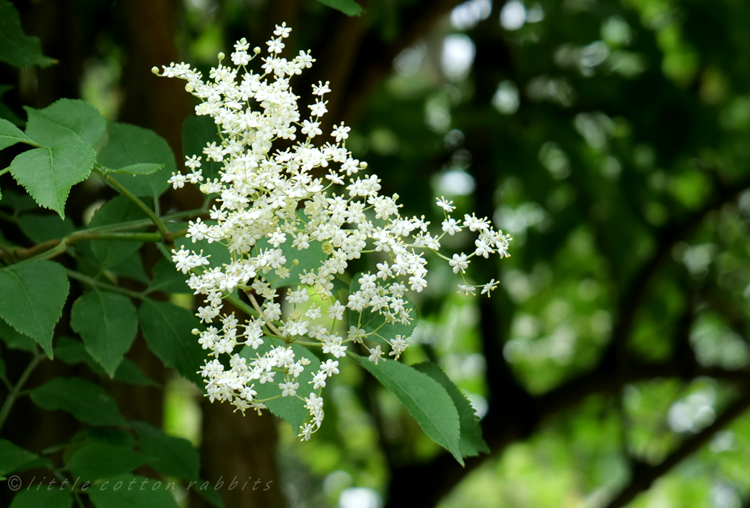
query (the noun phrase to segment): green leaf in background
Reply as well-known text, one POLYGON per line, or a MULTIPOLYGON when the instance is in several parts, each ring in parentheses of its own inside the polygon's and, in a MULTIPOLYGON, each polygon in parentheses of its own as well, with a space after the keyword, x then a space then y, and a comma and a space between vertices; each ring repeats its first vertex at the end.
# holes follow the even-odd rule
POLYGON ((363 11, 362 7, 358 3, 353 0, 317 0, 321 3, 329 7, 333 8, 342 12, 348 16, 360 16, 363 11))
POLYGON ((4 439, 0 439, 0 476, 4 476, 16 470, 26 464, 37 459, 37 455, 21 448, 9 441, 4 439))
POLYGON ((124 355, 130 347, 137 332, 138 321, 135 307, 128 297, 113 292, 93 291, 82 296, 73 303, 71 314, 71 327, 82 337, 87 350, 104 368, 111 378, 115 373, 124 355))
POLYGON ((186 439, 167 435, 161 430, 146 423, 135 421, 131 423, 139 438, 138 445, 143 454, 147 456, 148 464, 161 474, 170 477, 175 477, 188 480, 195 480, 199 479, 200 461, 199 452, 192 443, 186 439))
POLYGON ((105 389, 92 382, 75 377, 71 378, 57 377, 43 385, 32 390, 30 394, 32 401, 38 406, 47 410, 63 409, 81 421, 95 425, 126 425, 125 421, 121 415, 115 402, 105 389))
MULTIPOLYGON (((377 335, 369 337, 375 341, 378 335, 386 343, 397 335, 407 338, 411 336, 417 326, 416 311, 411 303, 405 299, 405 308, 411 311, 412 320, 409 324, 405 325, 399 322, 393 323, 386 322, 385 316, 366 308, 362 313, 350 310, 349 313, 349 326, 357 326, 369 333, 376 331, 377 335)), ((358 274, 352 278, 350 285, 350 295, 360 289, 359 279, 362 274, 358 274)))
MULTIPOLYGON (((130 200, 124 196, 116 196, 100 207, 94 215, 90 224, 91 228, 144 219, 146 215, 130 200)), ((107 268, 117 265, 134 254, 141 246, 143 242, 122 240, 102 241, 90 241, 90 249, 102 267, 107 268)))
POLYGON ((149 279, 144 270, 142 260, 138 252, 134 252, 128 257, 116 265, 108 267, 107 271, 117 275, 125 277, 145 283, 149 283, 149 279))
POLYGON ((2 319, 0 319, 0 338, 6 345, 9 349, 24 350, 22 351, 34 352, 37 348, 36 343, 32 338, 20 333, 14 329, 2 319))
POLYGON ((26 134, 37 143, 47 147, 71 143, 83 143, 93 147, 105 132, 106 122, 97 109, 92 105, 82 100, 66 99, 61 99, 44 109, 24 108, 28 114, 28 120, 26 128, 26 134))
POLYGON ((14 124, 7 120, 0 118, 0 150, 8 147, 20 142, 33 143, 33 141, 17 127, 14 124))
MULTIPOLYGON (((299 432, 301 427, 309 415, 309 411, 304 408, 305 402, 297 397, 281 397, 264 403, 271 412, 291 425, 296 436, 299 432)), ((309 384, 315 374, 320 368, 320 361, 316 355, 306 348, 298 344, 292 344, 292 348, 296 358, 306 357, 310 363, 296 380, 300 387, 296 390, 299 397, 308 397, 313 390, 313 384, 309 384)), ((242 348, 240 355, 250 361, 258 355, 262 356, 273 347, 287 347, 287 342, 271 337, 263 336, 264 343, 256 350, 246 346, 242 348)), ((261 384, 256 382, 254 388, 257 393, 257 398, 267 398, 279 395, 280 391, 277 385, 270 383, 261 384)), ((274 379, 277 383, 283 381, 283 376, 279 375, 274 379)))
POLYGON ((198 451, 192 443, 186 439, 168 435, 161 430, 146 423, 134 421, 133 427, 139 438, 138 445, 144 455, 149 457, 148 464, 155 470, 165 476, 178 478, 191 481, 198 482, 201 487, 193 486, 194 490, 213 506, 217 508, 223 508, 224 504, 212 486, 206 489, 202 487, 204 481, 199 478, 200 456, 198 451))
POLYGON ((49 358, 53 357, 52 343, 54 327, 59 319, 69 290, 69 283, 64 268, 57 263, 50 261, 31 261, 9 266, 0 271, 0 295, 13 295, 13 298, 0 297, 0 317, 19 332, 32 337, 43 349, 49 358))
POLYGON ((175 500, 171 490, 167 490, 167 481, 161 482, 157 480, 141 476, 127 474, 107 478, 103 481, 90 486, 86 491, 95 507, 100 508, 180 508, 175 500), (133 488, 129 489, 130 484, 133 488))
POLYGON ((18 225, 22 232, 31 240, 36 243, 42 243, 50 240, 64 237, 75 231, 75 227, 72 221, 68 217, 63 221, 58 215, 46 214, 48 215, 26 214, 18 216, 18 225))
POLYGON ((141 304, 138 314, 142 333, 150 349, 169 367, 175 368, 182 376, 193 382, 202 389, 203 385, 202 377, 196 372, 204 365, 206 354, 198 343, 196 336, 192 335, 192 330, 199 327, 199 321, 191 311, 168 302, 161 302, 146 300, 141 304))
POLYGON ((161 257, 153 269, 153 279, 148 287, 148 292, 159 291, 170 293, 192 293, 186 283, 187 275, 175 269, 175 265, 171 261, 161 257))
POLYGON ((222 163, 207 159, 203 152, 204 147, 211 142, 215 142, 219 139, 217 127, 213 119, 207 116, 201 116, 191 115, 184 121, 182 131, 183 152, 186 157, 191 157, 194 155, 201 157, 201 168, 203 177, 211 179, 219 178, 219 172, 222 167, 222 163))
POLYGON ((151 163, 165 165, 162 169, 150 174, 128 175, 112 175, 112 177, 134 194, 141 197, 159 197, 169 186, 168 179, 177 168, 174 156, 167 142, 153 131, 132 125, 120 123, 109 123, 107 127, 107 142, 99 151, 97 161, 111 171, 137 164, 151 163))
POLYGON ((37 148, 25 152, 15 157, 10 166, 11 173, 18 183, 23 186, 35 201, 42 207, 54 210, 64 219, 65 215, 65 204, 71 187, 84 180, 89 176, 95 160, 95 152, 91 147, 79 142, 75 142, 48 147, 37 148))
POLYGON ((390 360, 380 361, 377 365, 369 361, 367 357, 353 356, 363 366, 367 370, 400 401, 430 438, 451 453, 459 463, 464 464, 460 451, 460 426, 459 417, 455 406, 450 396, 442 386, 430 376, 400 362, 390 360))
POLYGON ((105 168, 108 172, 135 175, 146 175, 151 174, 163 168, 165 164, 147 163, 137 163, 139 164, 134 164, 117 169, 113 169, 105 168))
POLYGON ((148 386, 159 387, 159 384, 145 374, 135 363, 125 357, 115 372, 114 379, 126 383, 142 386, 148 386))
POLYGON ((6 374, 6 372, 5 363, 1 356, 0 359, 0 377, 4 377, 6 374))
POLYGON ((71 490, 55 488, 48 491, 46 487, 38 490, 34 489, 30 490, 24 490, 15 495, 9 507, 10 508, 72 508, 74 500, 71 490))
POLYGON ((133 449, 136 443, 136 439, 130 431, 111 427, 98 427, 94 426, 78 431, 70 442, 88 442, 97 443, 120 447, 125 447, 129 449, 133 449))
MULTIPOLYGON (((105 372, 98 362, 94 360, 86 350, 85 346, 82 341, 68 337, 60 337, 56 342, 54 350, 56 358, 70 365, 75 365, 81 363, 85 363, 91 370, 97 374, 104 375, 105 372)), ((123 358, 114 375, 114 379, 123 382, 136 385, 158 387, 159 385, 145 374, 137 365, 127 358, 123 358)))
POLYGON ((0 60, 16 67, 30 67, 36 65, 44 67, 56 62, 54 59, 42 55, 41 43, 39 38, 25 35, 22 28, 19 15, 13 4, 6 0, 0 0, 0 60))
POLYGON ((490 450, 483 438, 479 421, 472 406, 466 397, 448 377, 438 365, 428 362, 424 362, 411 366, 417 370, 428 375, 442 386, 451 398, 458 412, 460 425, 460 434, 459 449, 462 457, 476 456, 482 453, 489 453, 490 450))
POLYGON ((126 473, 146 462, 146 457, 129 447, 94 442, 86 444, 74 452, 67 463, 67 467, 75 477, 80 477, 82 481, 89 481, 116 475, 126 473))
POLYGON ((21 213, 26 211, 35 210, 39 207, 37 204, 27 193, 17 193, 12 190, 8 190, 3 193, 0 203, 0 206, 9 207, 16 213, 21 213))

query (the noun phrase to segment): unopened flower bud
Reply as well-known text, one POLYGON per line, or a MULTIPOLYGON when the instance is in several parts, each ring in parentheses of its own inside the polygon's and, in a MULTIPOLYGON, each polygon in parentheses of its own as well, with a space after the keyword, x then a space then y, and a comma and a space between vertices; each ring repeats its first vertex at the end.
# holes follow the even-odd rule
POLYGON ((151 71, 153 74, 158 76, 159 74, 159 70, 157 66, 153 66, 155 67, 152 67, 151 71))

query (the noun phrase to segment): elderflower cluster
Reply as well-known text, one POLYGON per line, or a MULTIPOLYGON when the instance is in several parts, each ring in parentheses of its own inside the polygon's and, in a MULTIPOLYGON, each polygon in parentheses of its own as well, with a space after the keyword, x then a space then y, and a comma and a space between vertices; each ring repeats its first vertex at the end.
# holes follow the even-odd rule
POLYGON ((482 286, 471 285, 463 278, 472 256, 507 255, 509 237, 493 229, 487 219, 466 215, 462 219, 452 217, 453 203, 441 198, 436 202, 445 215, 440 234, 432 234, 424 217, 401 217, 396 196, 381 196, 378 176, 362 174, 367 164, 354 158, 344 145, 351 129, 343 124, 334 127, 327 140, 318 142, 323 136, 322 119, 326 112, 328 83, 313 85, 314 103, 301 113, 289 81, 315 62, 308 52, 301 52, 291 60, 280 56, 291 28, 277 25, 259 74, 245 67, 261 53, 261 48, 250 49, 245 39, 238 41, 230 58, 234 66, 222 65, 223 54, 205 82, 200 72, 183 63, 166 66, 155 74, 187 80, 186 90, 201 100, 195 114, 213 117, 221 140, 207 145, 200 156, 187 157, 188 174, 174 174, 169 181, 178 189, 187 182, 199 184, 202 193, 218 195, 208 221, 195 220, 189 224, 188 237, 195 241, 217 242, 227 248, 232 261, 216 267, 202 251, 172 250, 176 268, 189 275, 188 286, 205 299, 196 316, 209 326, 203 331, 194 331, 211 358, 201 369, 209 399, 232 402, 240 411, 265 409, 268 401, 286 397, 302 399, 310 417, 298 431, 305 441, 319 428, 324 417, 322 391, 330 377, 338 373, 339 359, 359 348, 369 353, 369 360, 376 364, 391 356, 396 361, 407 347, 405 337, 380 335, 379 328, 366 330, 361 321, 364 314, 380 316, 382 323, 409 323, 413 318, 406 296, 408 291, 422 292, 427 285, 425 251, 432 251, 444 259, 463 280, 458 289, 464 294, 488 293, 498 284, 493 280, 482 286), (352 260, 368 252, 380 257, 376 272, 363 273, 358 279, 358 289, 340 299, 336 284, 352 260), (441 239, 466 229, 477 234, 474 252, 447 257, 439 253, 441 239), (219 179, 208 179, 201 172, 202 157, 222 164, 219 179), (319 348, 331 358, 322 361, 300 354, 293 344, 319 348), (226 298, 250 315, 244 322, 223 310, 226 298), (278 389, 264 398, 257 392, 272 385, 278 389), (277 139, 287 140, 284 150, 272 148, 277 139))

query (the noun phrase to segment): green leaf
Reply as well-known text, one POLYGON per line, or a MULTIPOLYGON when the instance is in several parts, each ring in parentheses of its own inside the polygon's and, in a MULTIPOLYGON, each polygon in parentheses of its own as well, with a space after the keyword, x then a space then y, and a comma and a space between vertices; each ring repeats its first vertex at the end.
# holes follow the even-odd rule
POLYGON ((36 65, 44 67, 56 62, 54 59, 44 56, 41 49, 41 43, 39 38, 25 35, 22 28, 19 15, 15 7, 8 0, 0 0, 0 60, 16 67, 30 67, 36 65))
POLYGON ((75 477, 80 477, 82 481, 90 481, 129 472, 133 469, 145 463, 147 459, 144 455, 126 447, 94 442, 86 444, 73 453, 68 462, 67 467, 75 477))
POLYGON ((463 457, 476 456, 480 453, 490 453, 489 448, 483 438, 478 418, 476 417, 474 409, 466 397, 448 377, 438 365, 428 362, 424 362, 412 366, 417 370, 426 374, 439 383, 446 391, 451 398, 458 412, 460 425, 460 432, 459 451, 463 457))
POLYGON ((202 174, 205 178, 212 179, 219 178, 219 172, 222 167, 222 163, 207 159, 203 152, 204 147, 209 143, 218 141, 219 140, 217 127, 213 119, 207 116, 201 116, 191 115, 184 121, 182 131, 182 141, 184 156, 189 157, 196 155, 202 158, 201 163, 202 174))
MULTIPOLYGON (((87 351, 83 343, 79 340, 68 337, 60 337, 57 341, 54 349, 56 358, 70 365, 85 363, 91 370, 97 374, 104 375, 105 371, 91 356, 87 351)), ((149 377, 135 364, 127 358, 123 358, 114 375, 114 379, 123 382, 136 385, 147 386, 160 386, 149 377)))
POLYGON ((74 232, 75 227, 72 221, 67 217, 64 221, 57 215, 50 215, 24 214, 18 217, 18 225, 22 232, 31 240, 36 243, 42 243, 50 240, 64 237, 74 232))
POLYGON ((168 179, 172 173, 178 171, 174 156, 167 142, 153 131, 132 125, 120 123, 109 123, 107 127, 107 143, 99 150, 97 160, 112 171, 137 164, 151 163, 165 165, 162 169, 150 174, 130 175, 113 175, 111 176, 136 196, 159 197, 169 186, 168 179))
POLYGON ((161 481, 141 476, 127 474, 108 478, 91 486, 86 490, 92 502, 96 508, 179 508, 166 481, 161 481))
POLYGON ((147 163, 137 163, 117 169, 113 169, 105 168, 108 172, 135 175, 146 175, 151 174, 163 168, 165 164, 147 163))
POLYGON ((36 148, 25 152, 15 157, 10 166, 11 173, 18 183, 23 186, 40 206, 54 210, 64 219, 65 215, 65 204, 71 187, 84 180, 89 176, 95 160, 95 152, 91 147, 79 142, 75 142, 48 147, 36 148))
POLYGON ((409 366, 397 361, 380 361, 377 366, 365 357, 354 356, 357 362, 377 378, 380 383, 393 393, 415 419, 426 434, 438 444, 447 450, 463 465, 463 462, 459 448, 460 430, 459 416, 450 396, 440 384, 429 376, 409 366))
POLYGON ((131 449, 135 448, 136 440, 131 432, 121 429, 109 427, 95 427, 97 426, 84 429, 75 434, 71 442, 92 442, 131 449))
POLYGON ((353 0, 317 0, 322 4, 340 11, 348 16, 360 16, 363 11, 362 7, 358 3, 353 0))
POLYGON ((60 99, 44 109, 24 108, 28 114, 28 120, 26 128, 26 134, 37 143, 47 147, 72 143, 82 143, 93 147, 105 132, 106 122, 97 109, 92 105, 82 100, 66 99, 60 99))
POLYGON ((170 477, 175 477, 188 480, 195 480, 199 478, 200 462, 199 452, 192 443, 186 439, 168 435, 157 428, 142 422, 134 421, 133 426, 139 438, 139 447, 148 458, 148 464, 161 474, 170 477))
POLYGON ((138 252, 138 250, 119 263, 113 266, 107 268, 107 271, 120 276, 129 278, 144 283, 148 283, 149 279, 145 272, 141 258, 138 252))
POLYGON ((51 491, 45 488, 38 489, 24 490, 18 493, 8 508, 71 508, 74 502, 73 493, 68 489, 53 488, 51 491))
POLYGON ((22 351, 34 352, 37 348, 36 343, 32 338, 20 333, 15 330, 8 324, 4 320, 0 319, 0 338, 6 345, 9 349, 24 350, 22 351))
POLYGON ((2 201, 0 201, 0 205, 9 207, 16 213, 20 213, 31 210, 35 210, 39 207, 34 200, 26 193, 18 193, 11 190, 6 190, 2 196, 2 201))
POLYGON ((161 257, 152 270, 154 278, 148 287, 147 292, 160 291, 171 293, 192 293, 186 283, 187 275, 175 269, 175 265, 171 261, 161 257))
POLYGON ((0 150, 8 147, 20 142, 29 143, 34 143, 31 139, 19 129, 9 121, 4 119, 0 119, 0 150))
MULTIPOLYGON (((380 314, 369 309, 365 309, 362 313, 351 310, 349 312, 349 326, 357 326, 369 333, 377 331, 375 335, 371 336, 372 341, 379 337, 386 345, 390 339, 395 338, 396 335, 400 335, 404 338, 410 337, 417 326, 416 313, 413 306, 409 301, 405 299, 405 308, 411 311, 412 321, 408 324, 403 324, 399 322, 391 323, 386 321, 385 316, 380 314)), ((358 274, 350 281, 350 295, 360 289, 359 279, 362 274, 358 274)))
POLYGON ((204 364, 206 354, 198 343, 196 336, 192 335, 192 330, 199 327, 199 321, 191 311, 168 302, 158 302, 150 300, 144 300, 138 312, 138 316, 144 337, 149 347, 162 361, 166 365, 175 369, 184 377, 202 388, 203 384, 202 378, 197 372, 204 364))
MULTIPOLYGON (((314 269, 319 269, 322 263, 327 259, 327 255, 322 251, 322 243, 314 240, 311 240, 307 249, 300 250, 292 246, 291 240, 287 238, 287 241, 279 246, 283 254, 287 261, 285 266, 290 267, 290 276, 284 279, 278 278, 274 279, 275 275, 272 271, 267 274, 268 279, 274 281, 270 284, 272 288, 287 287, 294 287, 301 284, 299 276, 305 271, 309 272, 314 269)), ((273 248, 266 238, 262 238, 257 244, 258 249, 264 249, 273 248)), ((228 252, 225 246, 221 247, 228 252)))
MULTIPOLYGON (((264 403, 271 412, 291 425, 295 434, 299 433, 301 427, 309 415, 309 411, 304 408, 305 402, 297 397, 281 397, 264 403)), ((298 344, 291 344, 293 351, 297 359, 304 357, 308 359, 310 363, 296 380, 299 384, 297 391, 298 396, 304 398, 314 391, 313 384, 309 384, 315 374, 320 368, 320 361, 316 355, 306 348, 298 344)), ((246 346, 240 351, 240 355, 250 361, 258 355, 262 356, 266 352, 270 351, 271 347, 287 347, 287 342, 271 337, 263 337, 264 343, 256 350, 246 346)), ((257 398, 261 399, 278 396, 281 392, 277 385, 272 383, 255 383, 254 389, 257 393, 257 398)), ((275 379, 276 383, 283 382, 283 377, 279 373, 275 379)))
POLYGON ((21 448, 9 441, 4 439, 0 439, 0 475, 6 475, 16 470, 26 464, 37 459, 37 455, 21 448))
MULTIPOLYGON (((125 196, 117 196, 107 202, 97 210, 90 224, 91 228, 99 227, 143 219, 147 217, 141 209, 125 196)), ((131 256, 140 248, 143 242, 122 240, 104 241, 96 240, 89 243, 91 251, 102 267, 106 268, 115 266, 131 256)))
POLYGON ((114 378, 119 381, 135 385, 159 387, 159 384, 148 376, 134 363, 125 357, 120 364, 115 374, 114 378))
POLYGON ((83 339, 86 349, 104 368, 111 378, 115 373, 124 355, 130 347, 136 335, 138 325, 136 309, 128 297, 112 292, 94 291, 86 294, 75 301, 72 307, 70 324, 73 330, 80 334, 83 339))
POLYGON ((55 358, 60 360, 69 365, 75 365, 81 363, 85 363, 90 366, 93 365, 98 367, 99 374, 104 372, 86 350, 82 341, 68 337, 63 336, 58 338, 54 350, 55 354, 55 358))
POLYGON ((13 295, 13 298, 0 297, 0 317, 19 332, 32 337, 43 349, 49 358, 53 358, 52 343, 54 327, 59 319, 69 290, 69 283, 64 268, 57 263, 50 261, 31 261, 9 266, 0 271, 0 295, 13 295))
POLYGON ((95 425, 125 425, 126 423, 119 411, 115 402, 110 396, 105 389, 91 382, 78 378, 70 378, 58 377, 37 388, 31 390, 30 396, 34 403, 44 409, 49 410, 62 409, 74 415, 78 420, 95 425))

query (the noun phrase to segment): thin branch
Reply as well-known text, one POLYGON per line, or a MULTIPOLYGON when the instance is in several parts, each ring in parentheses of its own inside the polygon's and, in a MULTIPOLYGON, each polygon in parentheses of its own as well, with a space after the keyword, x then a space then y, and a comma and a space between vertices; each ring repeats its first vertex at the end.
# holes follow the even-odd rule
POLYGON ((37 352, 19 378, 17 382, 10 391, 0 411, 0 428, 1 430, 15 402, 20 395, 25 384, 33 371, 42 359, 43 360, 46 356, 42 353, 38 351, 37 352))
POLYGON ((103 282, 70 269, 66 268, 66 272, 69 277, 80 281, 93 287, 119 293, 134 298, 143 300, 147 299, 144 295, 109 283, 103 282))
POLYGON ((750 386, 744 385, 740 396, 709 426, 698 433, 688 438, 659 464, 654 466, 639 464, 633 472, 631 480, 605 508, 620 508, 625 506, 639 494, 649 488, 655 480, 666 474, 674 467, 701 448, 720 430, 745 413, 750 407, 750 386))

